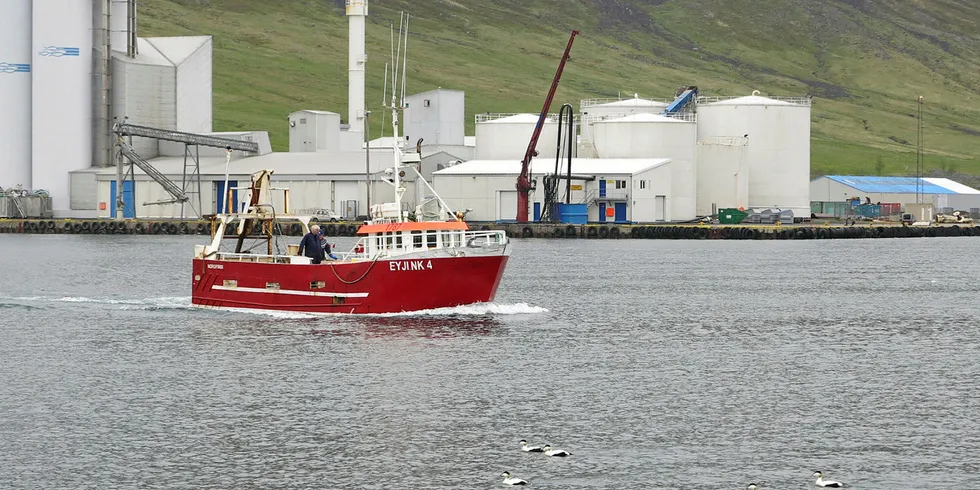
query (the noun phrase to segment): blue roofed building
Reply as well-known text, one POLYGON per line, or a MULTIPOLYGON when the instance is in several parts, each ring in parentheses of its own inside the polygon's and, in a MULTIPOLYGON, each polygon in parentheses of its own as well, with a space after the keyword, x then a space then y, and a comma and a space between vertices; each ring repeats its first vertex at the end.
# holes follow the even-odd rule
POLYGON ((937 212, 957 210, 980 212, 980 191, 946 178, 932 178, 829 175, 812 180, 810 184, 811 202, 842 202, 857 198, 865 203, 869 198, 872 203, 898 203, 903 205, 920 202, 934 205, 937 212))

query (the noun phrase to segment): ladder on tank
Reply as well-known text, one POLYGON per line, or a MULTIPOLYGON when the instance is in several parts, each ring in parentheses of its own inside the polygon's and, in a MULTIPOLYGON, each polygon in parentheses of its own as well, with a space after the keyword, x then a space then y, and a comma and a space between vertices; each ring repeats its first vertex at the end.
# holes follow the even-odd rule
MULTIPOLYGON (((202 217, 202 204, 200 200, 201 190, 199 156, 199 151, 192 152, 191 147, 205 146, 254 153, 260 152, 258 142, 233 139, 122 123, 116 123, 112 131, 117 135, 120 154, 162 186, 165 191, 173 197, 172 199, 143 203, 147 205, 156 205, 180 203, 183 218, 183 204, 190 204, 198 218, 202 217), (135 136, 185 144, 183 179, 182 185, 179 185, 161 172, 148 161, 139 155, 131 145, 124 140, 124 136, 131 137, 135 136), (190 177, 195 178, 197 186, 196 192, 189 190, 188 169, 191 169, 190 177), (197 202, 194 206, 188 194, 197 194, 197 202)), ((120 188, 117 192, 123 192, 120 188)))

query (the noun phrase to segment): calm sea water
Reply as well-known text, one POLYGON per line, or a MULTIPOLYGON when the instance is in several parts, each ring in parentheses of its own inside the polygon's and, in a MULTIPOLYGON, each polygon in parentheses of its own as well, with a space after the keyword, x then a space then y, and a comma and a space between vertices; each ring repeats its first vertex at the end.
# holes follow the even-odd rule
POLYGON ((189 307, 189 262, 197 237, 0 235, 0 487, 7 489, 103 488, 494 488, 504 469, 542 489, 742 489, 753 480, 764 488, 813 488, 812 471, 863 489, 978 488, 980 443, 979 238, 811 241, 657 241, 517 240, 496 303, 421 314, 341 318, 201 310, 189 307), (570 450, 574 456, 562 459, 519 451, 521 438, 570 450))

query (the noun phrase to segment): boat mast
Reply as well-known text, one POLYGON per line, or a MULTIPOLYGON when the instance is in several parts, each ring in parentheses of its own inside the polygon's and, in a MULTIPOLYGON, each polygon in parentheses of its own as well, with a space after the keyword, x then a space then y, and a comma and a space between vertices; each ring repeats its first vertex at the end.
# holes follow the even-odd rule
POLYGON ((399 95, 398 73, 399 63, 406 63, 402 56, 403 49, 402 42, 404 29, 405 44, 407 52, 407 14, 402 12, 399 25, 399 35, 397 51, 395 50, 394 37, 392 33, 392 92, 390 105, 387 107, 391 110, 392 116, 393 138, 394 174, 393 178, 395 199, 398 217, 398 222, 405 222, 406 218, 402 211, 401 201, 403 190, 401 186, 400 174, 402 162, 401 139, 398 128, 398 113, 404 108, 404 93, 405 89, 404 74, 405 67, 402 66, 403 72, 402 77, 401 94, 399 95))

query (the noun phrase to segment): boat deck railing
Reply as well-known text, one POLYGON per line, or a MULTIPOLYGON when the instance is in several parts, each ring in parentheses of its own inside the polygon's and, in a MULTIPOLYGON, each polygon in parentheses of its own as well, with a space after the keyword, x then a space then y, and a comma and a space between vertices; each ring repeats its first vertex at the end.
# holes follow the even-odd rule
MULTIPOLYGON (((504 230, 468 230, 456 233, 462 239, 446 245, 440 240, 435 241, 435 246, 430 246, 429 242, 423 241, 421 246, 401 247, 390 247, 385 246, 372 248, 368 246, 370 240, 378 240, 378 235, 361 237, 350 252, 343 253, 335 253, 337 260, 327 259, 324 263, 364 262, 403 256, 415 253, 433 250, 451 250, 450 255, 456 255, 452 252, 469 248, 484 248, 503 247, 509 242, 504 230)), ((205 258, 210 260, 236 262, 287 264, 305 264, 309 263, 306 258, 286 253, 271 254, 251 253, 217 252, 205 258)), ((200 245, 196 251, 196 256, 203 257, 204 246, 200 245)))

